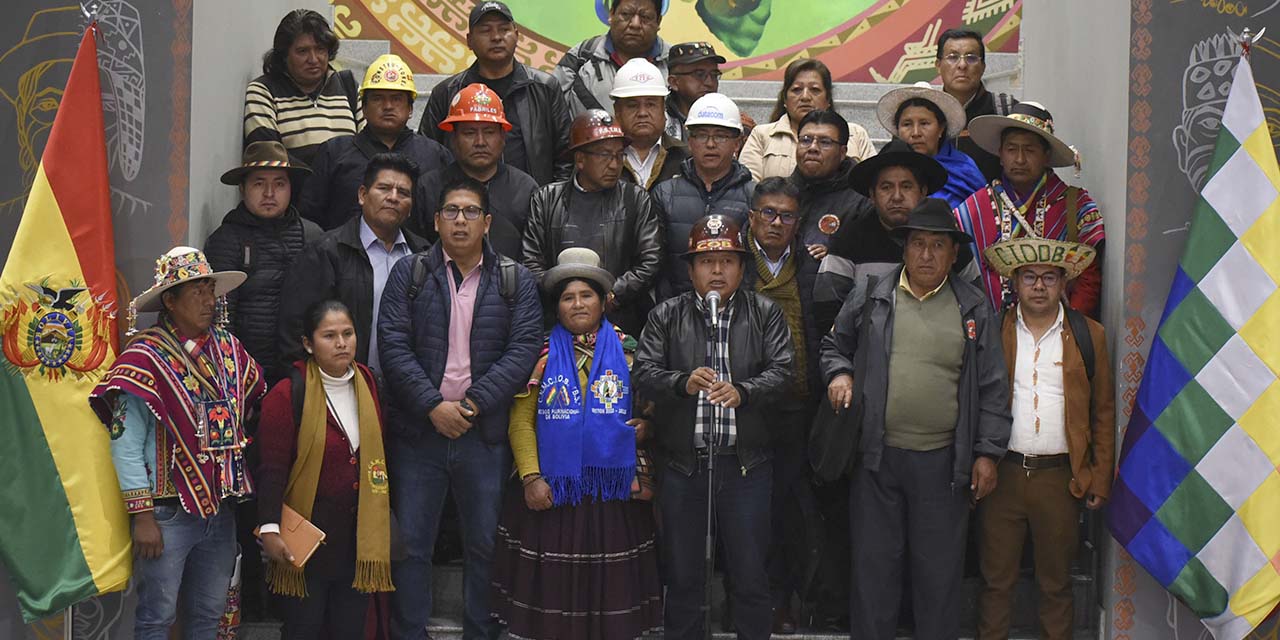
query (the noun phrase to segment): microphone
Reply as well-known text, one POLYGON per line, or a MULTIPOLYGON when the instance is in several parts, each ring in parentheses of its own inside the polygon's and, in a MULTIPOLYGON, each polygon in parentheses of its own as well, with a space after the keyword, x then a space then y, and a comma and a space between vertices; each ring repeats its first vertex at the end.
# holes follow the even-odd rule
POLYGON ((721 296, 718 292, 713 290, 706 294, 705 299, 710 308, 713 326, 718 327, 718 315, 721 296))

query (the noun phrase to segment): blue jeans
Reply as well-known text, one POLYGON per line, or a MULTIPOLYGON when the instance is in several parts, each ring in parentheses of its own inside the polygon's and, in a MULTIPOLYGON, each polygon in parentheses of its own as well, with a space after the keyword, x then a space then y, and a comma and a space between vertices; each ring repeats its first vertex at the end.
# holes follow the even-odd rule
POLYGON ((474 428, 455 440, 449 440, 433 430, 418 439, 396 438, 388 449, 393 508, 398 518, 407 557, 393 564, 392 572, 396 590, 392 595, 392 637, 398 640, 418 640, 426 638, 426 629, 432 610, 432 557, 446 496, 452 487, 459 513, 464 551, 464 639, 496 639, 502 629, 490 615, 490 572, 502 498, 503 483, 511 468, 511 453, 508 443, 486 444, 474 428))
POLYGON ((134 559, 133 577, 137 585, 138 602, 135 614, 135 639, 140 640, 166 640, 177 617, 179 592, 183 597, 183 637, 189 640, 206 640, 215 637, 219 621, 225 611, 237 551, 234 502, 223 501, 216 515, 206 518, 190 514, 177 504, 156 504, 153 515, 162 534, 163 550, 158 559, 134 559))
MULTIPOLYGON (((735 454, 716 456, 714 472, 714 533, 723 545, 727 566, 719 568, 731 576, 729 597, 733 619, 739 638, 768 639, 772 628, 772 610, 766 566, 771 526, 772 461, 763 462, 744 472, 735 454)), ((666 638, 670 640, 699 640, 705 637, 703 605, 705 598, 705 550, 707 495, 706 460, 699 459, 694 475, 687 476, 669 467, 661 469, 658 499, 664 530, 662 550, 667 587, 664 618, 666 638)))

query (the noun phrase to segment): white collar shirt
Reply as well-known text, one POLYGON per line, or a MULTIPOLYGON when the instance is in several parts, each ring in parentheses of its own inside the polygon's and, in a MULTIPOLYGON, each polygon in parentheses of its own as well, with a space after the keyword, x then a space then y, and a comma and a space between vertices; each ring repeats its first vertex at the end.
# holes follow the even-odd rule
POLYGON ((1050 455, 1068 453, 1068 447, 1065 423, 1063 360, 1064 338, 1064 313, 1060 304, 1057 318, 1051 327, 1037 340, 1024 322, 1020 305, 1017 309, 1016 326, 1017 352, 1014 371, 1012 405, 1013 423, 1008 450, 1027 455, 1050 455))

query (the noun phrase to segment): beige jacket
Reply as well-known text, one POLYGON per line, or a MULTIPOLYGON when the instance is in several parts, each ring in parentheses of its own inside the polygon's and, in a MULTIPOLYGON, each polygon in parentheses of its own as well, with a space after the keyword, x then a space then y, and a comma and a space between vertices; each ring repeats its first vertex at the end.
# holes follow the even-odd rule
MULTIPOLYGON (((778 120, 772 123, 757 126, 750 134, 739 156, 739 162, 749 169, 756 181, 775 176, 786 177, 792 174, 796 165, 796 153, 798 141, 792 130, 788 116, 784 113, 778 120)), ((872 144, 866 129, 854 123, 849 123, 850 133, 846 155, 858 161, 868 158, 876 154, 876 150, 872 144)))

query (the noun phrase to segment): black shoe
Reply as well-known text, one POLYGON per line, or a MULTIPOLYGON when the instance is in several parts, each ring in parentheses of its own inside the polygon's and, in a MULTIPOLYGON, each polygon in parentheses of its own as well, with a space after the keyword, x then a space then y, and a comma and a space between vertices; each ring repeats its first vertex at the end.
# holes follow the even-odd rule
POLYGON ((797 626, 792 615, 789 604, 774 609, 774 613, 772 633, 779 635, 794 635, 797 631, 797 626))

